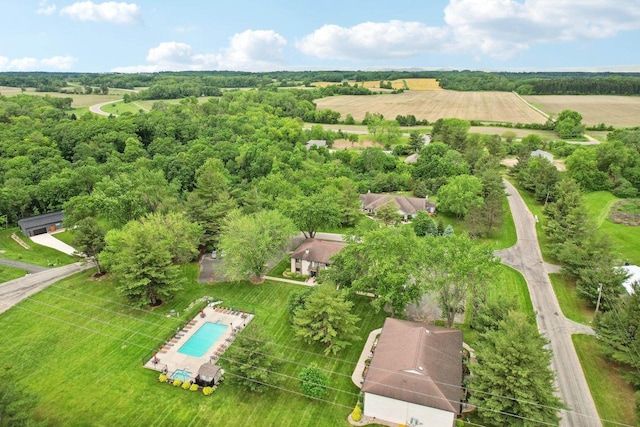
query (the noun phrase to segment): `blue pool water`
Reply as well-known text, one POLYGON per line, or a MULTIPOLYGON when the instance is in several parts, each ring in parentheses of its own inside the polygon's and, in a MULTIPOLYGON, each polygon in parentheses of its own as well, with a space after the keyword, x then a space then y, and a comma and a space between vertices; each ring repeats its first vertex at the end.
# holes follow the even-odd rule
POLYGON ((188 370, 182 369, 177 369, 171 376, 172 379, 178 379, 182 381, 186 381, 190 378, 191 374, 188 370))
POLYGON ((194 335, 190 337, 188 341, 182 345, 178 351, 180 353, 190 355, 196 357, 202 357, 224 332, 228 326, 221 323, 207 322, 197 330, 194 335))

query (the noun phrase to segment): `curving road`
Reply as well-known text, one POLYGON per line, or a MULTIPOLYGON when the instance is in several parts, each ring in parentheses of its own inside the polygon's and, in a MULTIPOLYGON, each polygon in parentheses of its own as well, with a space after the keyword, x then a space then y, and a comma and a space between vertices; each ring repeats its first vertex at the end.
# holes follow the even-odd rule
POLYGON ((122 99, 118 99, 118 100, 109 101, 96 104, 90 106, 89 109, 92 113, 99 114, 99 115, 108 116, 112 115, 117 117, 117 115, 107 112, 103 111, 101 108, 106 105, 122 101, 122 99))
POLYGON ((557 374, 556 383, 560 397, 570 409, 561 411, 561 426, 597 427, 602 425, 571 339, 572 333, 592 333, 591 328, 568 320, 562 313, 550 282, 541 254, 535 228, 536 222, 520 195, 513 185, 505 181, 509 204, 516 228, 518 240, 515 246, 504 250, 496 251, 496 256, 501 257, 503 263, 514 268, 522 273, 526 280, 536 315, 537 324, 540 332, 550 340, 549 347, 553 353, 551 366, 557 374))

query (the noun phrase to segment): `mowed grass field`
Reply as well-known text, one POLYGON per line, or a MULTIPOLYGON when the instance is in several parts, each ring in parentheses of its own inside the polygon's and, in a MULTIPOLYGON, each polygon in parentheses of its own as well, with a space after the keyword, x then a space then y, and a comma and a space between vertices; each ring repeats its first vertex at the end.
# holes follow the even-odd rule
POLYGON ((570 109, 579 112, 583 117, 583 122, 588 125, 595 125, 603 123, 617 127, 631 127, 640 125, 640 97, 632 96, 588 95, 539 95, 537 96, 524 96, 526 100, 547 113, 556 116, 564 109, 570 109))
MULTIPOLYGON (((367 297, 359 297, 353 310, 361 319, 357 336, 362 339, 334 357, 325 357, 321 347, 307 345, 292 338, 286 305, 290 294, 305 289, 297 285, 269 281, 258 286, 243 282, 202 285, 197 283, 198 264, 190 264, 182 270, 189 282, 176 298, 152 311, 140 310, 124 305, 108 276, 98 279, 89 278, 94 271, 84 272, 55 284, 1 315, 0 337, 6 345, 0 347, 0 367, 8 368, 12 379, 21 388, 38 396, 37 417, 52 426, 140 425, 169 426, 183 425, 200 426, 348 426, 347 417, 356 402, 358 390, 350 378, 368 332, 381 326, 386 315, 373 311, 367 297), (279 387, 299 392, 297 373, 313 361, 330 374, 330 388, 323 403, 284 390, 270 389, 263 394, 249 392, 233 384, 229 374, 221 387, 210 397, 157 382, 158 373, 142 368, 142 360, 146 358, 186 320, 166 317, 170 309, 184 310, 190 302, 202 296, 224 301, 224 305, 255 312, 256 317, 249 327, 260 327, 274 346, 283 366, 278 372, 293 378, 274 375, 270 382, 280 379, 279 387)), ((220 362, 227 369, 232 362, 220 362)))
POLYGON ((366 112, 383 114, 385 118, 393 119, 398 115, 414 114, 418 120, 426 119, 430 121, 434 121, 440 118, 459 118, 469 120, 474 120, 521 123, 544 123, 547 119, 528 106, 512 93, 504 92, 462 92, 442 90, 438 91, 410 91, 399 94, 393 94, 362 96, 336 96, 315 100, 318 109, 330 109, 340 112, 343 118, 347 114, 351 114, 355 120, 362 120, 366 112))

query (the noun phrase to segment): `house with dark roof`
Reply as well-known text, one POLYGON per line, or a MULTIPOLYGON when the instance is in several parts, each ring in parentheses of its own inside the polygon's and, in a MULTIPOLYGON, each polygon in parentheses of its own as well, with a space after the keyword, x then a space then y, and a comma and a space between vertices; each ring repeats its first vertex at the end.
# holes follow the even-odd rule
POLYGON ((416 425, 436 427, 452 427, 457 416, 461 413, 462 385, 462 331, 433 326, 423 323, 387 318, 382 330, 361 389, 364 394, 364 415, 389 422, 407 425, 416 425))
POLYGON ((20 229, 25 236, 29 237, 56 231, 61 228, 64 217, 63 211, 49 213, 40 215, 21 219, 17 222, 20 229))
POLYGON ((396 195, 368 193, 360 195, 362 209, 367 213, 372 214, 376 214, 378 208, 389 203, 395 204, 398 209, 398 213, 402 216, 404 221, 410 220, 420 211, 424 211, 431 215, 435 213, 436 206, 435 202, 430 201, 426 198, 410 197, 396 195))
POLYGON ((318 239, 308 238, 291 254, 291 272, 315 277, 320 270, 325 269, 329 266, 331 257, 340 251, 346 244, 342 242, 328 241, 318 239))

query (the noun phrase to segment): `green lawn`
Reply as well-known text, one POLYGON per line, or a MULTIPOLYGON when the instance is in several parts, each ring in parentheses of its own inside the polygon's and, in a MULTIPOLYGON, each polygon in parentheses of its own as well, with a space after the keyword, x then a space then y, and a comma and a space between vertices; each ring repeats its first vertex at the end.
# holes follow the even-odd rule
POLYGON ((36 244, 22 234, 17 227, 0 231, 0 250, 4 251, 0 256, 7 259, 16 260, 43 266, 57 266, 69 264, 75 262, 75 258, 53 249, 36 244), (30 249, 25 249, 11 238, 11 234, 15 232, 26 244, 30 245, 30 249))
POLYGON ((612 206, 619 198, 608 192, 601 191, 589 193, 585 195, 585 200, 587 208, 592 218, 596 220, 599 230, 611 240, 615 255, 621 263, 627 261, 633 264, 640 265, 640 247, 637 243, 640 239, 640 227, 636 226, 631 226, 615 223, 607 219, 612 206))
POLYGON ((4 283, 11 280, 25 276, 26 271, 21 269, 0 265, 0 284, 4 283))
MULTIPOLYGON (((500 303, 499 302, 507 300, 516 300, 519 310, 535 319, 535 314, 526 282, 521 273, 514 269, 503 264, 498 267, 498 278, 491 283, 487 290, 487 301, 500 303)), ((473 347, 479 336, 477 332, 469 327, 469 323, 470 319, 466 318, 463 325, 456 326, 464 331, 464 341, 473 347)))
POLYGON ((634 389, 622 379, 615 365, 604 360, 603 355, 598 345, 595 337, 583 335, 573 335, 572 339, 600 417, 603 421, 603 427, 613 426, 616 424, 604 420, 620 423, 637 425, 637 421, 634 411, 634 389))
MULTIPOLYGON (((153 425, 162 426, 185 425, 209 425, 348 426, 346 418, 356 401, 358 390, 349 380, 353 367, 362 349, 363 340, 370 331, 383 325, 384 315, 373 311, 365 297, 359 297, 353 311, 361 317, 359 336, 362 340, 335 357, 327 358, 320 347, 306 345, 292 339, 285 306, 290 294, 303 288, 296 285, 274 282, 257 285, 242 282, 202 285, 197 283, 198 265, 192 264, 183 268, 188 284, 178 297, 151 312, 120 305, 123 301, 114 290, 109 278, 91 279, 92 271, 81 273, 48 288, 1 315, 0 338, 12 344, 0 347, 0 365, 9 366, 15 382, 40 398, 35 414, 50 425, 153 425), (176 332, 177 319, 165 317, 171 308, 180 312, 192 301, 204 295, 223 300, 225 305, 257 313, 253 325, 260 325, 276 346, 280 358, 287 359, 280 372, 295 377, 302 368, 313 361, 330 372, 330 386, 334 388, 326 397, 331 403, 317 402, 280 390, 271 390, 261 395, 247 392, 227 381, 210 397, 157 383, 157 373, 143 368, 142 359, 156 349, 159 343, 176 332)), ((285 379, 281 387, 297 389, 297 381, 285 379)))
POLYGON ((588 304, 577 296, 575 283, 564 276, 560 274, 548 274, 560 306, 564 315, 568 318, 572 320, 583 324, 590 325, 593 319, 594 311, 588 304))
POLYGON ((71 229, 69 229, 62 232, 60 232, 56 233, 52 236, 59 240, 71 246, 74 246, 74 238, 75 230, 71 229))

